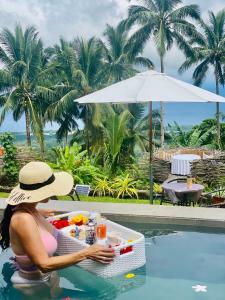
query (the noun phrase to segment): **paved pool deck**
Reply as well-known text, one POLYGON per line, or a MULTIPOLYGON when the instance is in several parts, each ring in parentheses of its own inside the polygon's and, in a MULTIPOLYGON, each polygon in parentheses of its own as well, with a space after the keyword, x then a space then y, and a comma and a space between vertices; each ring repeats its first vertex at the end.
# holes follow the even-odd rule
MULTIPOLYGON (((225 209, 221 208, 205 208, 189 207, 171 206, 140 204, 108 203, 90 202, 68 201, 60 201, 52 200, 45 204, 41 204, 37 207, 47 209, 54 209, 58 213, 73 211, 77 210, 82 211, 96 211, 101 213, 101 214, 114 221, 118 221, 142 223, 150 223, 171 224, 195 226, 225 228, 225 209)), ((0 199, 0 215, 1 217, 6 204, 5 199, 0 199)))

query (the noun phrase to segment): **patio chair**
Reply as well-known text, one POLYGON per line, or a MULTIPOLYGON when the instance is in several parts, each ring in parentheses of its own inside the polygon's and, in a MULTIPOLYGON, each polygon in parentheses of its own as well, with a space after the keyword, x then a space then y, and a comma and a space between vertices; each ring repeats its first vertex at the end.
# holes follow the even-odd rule
POLYGON ((88 196, 90 192, 90 185, 76 184, 75 188, 73 189, 71 194, 67 195, 72 198, 73 201, 75 201, 74 195, 75 196, 76 196, 78 201, 81 201, 79 195, 81 195, 88 196))

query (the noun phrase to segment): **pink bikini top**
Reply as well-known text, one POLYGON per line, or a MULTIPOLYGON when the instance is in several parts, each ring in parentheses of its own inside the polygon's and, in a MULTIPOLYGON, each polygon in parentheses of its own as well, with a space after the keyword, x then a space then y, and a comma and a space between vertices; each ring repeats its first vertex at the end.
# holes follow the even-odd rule
MULTIPOLYGON (((55 228, 53 228, 53 230, 52 234, 47 230, 44 228, 43 228, 37 224, 39 229, 41 238, 44 246, 49 257, 54 256, 52 255, 56 252, 57 246, 57 240, 59 233, 59 231, 55 228)), ((26 254, 22 255, 17 255, 15 252, 15 259, 17 268, 22 271, 29 272, 37 271, 38 270, 37 266, 32 263, 30 259, 26 254)))

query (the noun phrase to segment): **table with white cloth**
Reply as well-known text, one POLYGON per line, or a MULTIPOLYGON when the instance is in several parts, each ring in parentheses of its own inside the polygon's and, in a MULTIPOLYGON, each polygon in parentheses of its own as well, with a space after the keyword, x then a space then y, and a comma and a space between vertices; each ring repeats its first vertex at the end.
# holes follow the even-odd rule
POLYGON ((181 175, 189 175, 190 173, 191 165, 190 163, 195 160, 199 160, 202 158, 198 155, 190 154, 177 154, 172 157, 171 166, 171 172, 172 174, 181 175))

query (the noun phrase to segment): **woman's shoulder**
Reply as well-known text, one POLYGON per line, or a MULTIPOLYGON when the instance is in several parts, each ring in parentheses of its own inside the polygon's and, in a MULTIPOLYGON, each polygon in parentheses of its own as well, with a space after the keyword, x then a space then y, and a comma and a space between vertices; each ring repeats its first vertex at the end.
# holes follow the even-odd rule
POLYGON ((14 213, 11 219, 10 225, 13 229, 17 229, 19 225, 20 226, 22 225, 20 224, 27 225, 31 225, 35 223, 35 221, 33 217, 30 213, 23 211, 18 211, 14 213))

